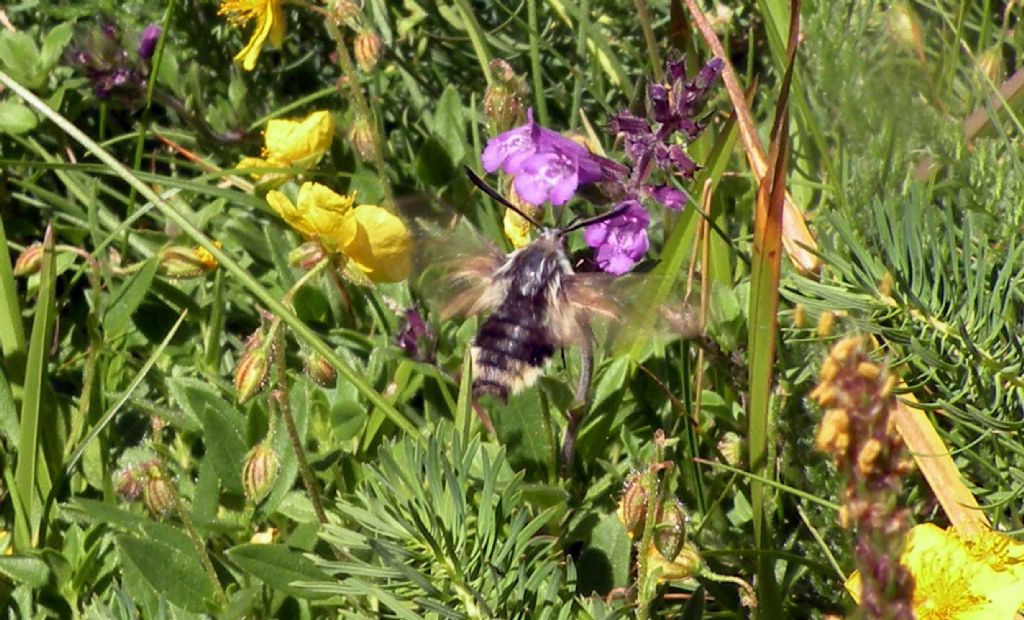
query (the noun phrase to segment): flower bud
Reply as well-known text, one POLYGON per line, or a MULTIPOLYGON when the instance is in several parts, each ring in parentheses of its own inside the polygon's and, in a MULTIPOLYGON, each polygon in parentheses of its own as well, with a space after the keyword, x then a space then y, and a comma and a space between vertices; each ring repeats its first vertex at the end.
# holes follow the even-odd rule
POLYGON ((135 501, 143 494, 145 482, 140 474, 142 474, 137 467, 125 467, 116 474, 115 491, 121 498, 127 501, 135 501))
POLYGON ((619 519, 625 527, 630 538, 638 537, 642 535, 646 514, 648 494, 643 482, 643 475, 639 472, 633 472, 627 480, 624 489, 619 505, 618 512, 619 519))
POLYGON ((322 387, 332 388, 336 385, 337 379, 337 371, 325 357, 316 352, 312 352, 304 358, 304 370, 308 377, 322 387))
POLYGON ((209 251, 204 248, 198 246, 194 248, 173 245, 164 247, 159 253, 159 272, 166 276, 177 279, 187 279, 201 276, 214 270, 219 264, 209 251))
POLYGON ((660 554, 669 561, 674 561, 682 549, 686 536, 685 524, 687 518, 681 503, 677 500, 670 500, 662 508, 661 515, 654 534, 654 543, 660 554))
POLYGON ((246 496, 249 501, 256 503, 262 500, 270 490, 278 475, 280 461, 276 453, 267 442, 261 442, 252 448, 246 457, 242 475, 243 488, 246 496))
POLYGON ((831 335, 835 320, 835 313, 831 311, 823 311, 819 316, 816 328, 816 333, 819 338, 826 338, 831 335))
POLYGON ((804 304, 798 303, 793 307, 792 320, 792 327, 799 329, 803 327, 806 321, 806 310, 804 304))
POLYGON ((269 544, 273 543, 278 533, 278 529, 273 527, 269 527, 265 530, 256 532, 250 539, 250 544, 269 544))
POLYGON ((175 497, 171 483, 158 468, 152 468, 144 487, 143 498, 144 504, 152 515, 157 517, 167 514, 174 507, 175 497))
POLYGON ((380 58, 383 47, 382 39, 373 30, 364 30, 356 36, 354 44, 354 55, 357 63, 364 72, 369 72, 374 68, 380 58))
POLYGON ((13 270, 13 275, 17 277, 31 275, 37 273, 41 270, 44 251, 42 243, 38 242, 34 242, 23 250, 16 260, 13 270))
POLYGON ((333 10, 335 18, 338 24, 344 24, 361 16, 362 12, 359 4, 351 0, 335 0, 333 10))
POLYGON ((244 404, 262 388, 268 374, 269 366, 269 353, 267 347, 262 346, 246 352, 236 366, 234 380, 234 384, 239 404, 244 404))
POLYGON ((376 150, 376 143, 373 129, 370 125, 367 119, 361 116, 357 116, 354 120, 350 129, 348 137, 353 148, 363 161, 370 161, 375 158, 376 150))
POLYGON ((987 78, 991 82, 997 85, 1002 82, 1005 69, 1003 57, 1001 51, 1000 46, 996 45, 984 51, 978 58, 978 66, 981 71, 987 78))
POLYGON ((142 60, 147 61, 151 59, 156 49, 158 43, 162 34, 162 28, 158 25, 154 23, 150 23, 143 31, 141 35, 138 50, 138 55, 142 60))
POLYGON ((908 49, 917 53, 923 49, 921 30, 918 19, 912 8, 904 2, 894 3, 888 14, 889 20, 888 27, 892 37, 899 43, 908 49))
POLYGON ((648 570, 652 573, 657 569, 659 582, 667 582, 682 581, 694 578, 699 574, 702 564, 701 554, 692 545, 686 545, 682 548, 673 561, 666 560, 653 544, 648 550, 648 570))
POLYGON ((742 467, 744 459, 745 443, 742 437, 736 433, 730 431, 724 434, 717 444, 718 449, 727 464, 733 467, 742 467))
POLYGON ((522 95, 524 89, 522 80, 514 72, 506 61, 499 59, 495 59, 490 64, 493 74, 493 81, 486 89, 483 101, 485 114, 499 132, 505 131, 518 123, 523 110, 522 95))
POLYGON ((309 270, 324 259, 325 253, 320 243, 312 241, 308 241, 291 250, 288 255, 288 264, 293 267, 297 267, 305 270, 309 270))

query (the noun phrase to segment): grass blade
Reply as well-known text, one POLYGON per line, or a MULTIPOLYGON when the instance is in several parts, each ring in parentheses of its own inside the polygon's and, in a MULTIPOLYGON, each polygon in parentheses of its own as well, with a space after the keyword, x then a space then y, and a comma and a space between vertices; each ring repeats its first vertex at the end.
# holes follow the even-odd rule
POLYGON ((15 544, 23 550, 34 546, 38 525, 38 510, 37 467, 46 468, 45 459, 41 459, 42 444, 39 440, 39 428, 42 390, 46 379, 46 367, 55 313, 54 303, 55 273, 53 227, 47 227, 43 243, 44 248, 38 295, 25 368, 25 387, 21 410, 15 482, 20 500, 15 506, 15 544))
POLYGON ((20 386, 23 380, 23 361, 25 353, 25 336, 21 318, 20 306, 9 253, 7 251, 7 241, 2 219, 0 219, 0 246, 3 250, 0 260, 0 346, 5 362, 8 379, 12 384, 20 386))

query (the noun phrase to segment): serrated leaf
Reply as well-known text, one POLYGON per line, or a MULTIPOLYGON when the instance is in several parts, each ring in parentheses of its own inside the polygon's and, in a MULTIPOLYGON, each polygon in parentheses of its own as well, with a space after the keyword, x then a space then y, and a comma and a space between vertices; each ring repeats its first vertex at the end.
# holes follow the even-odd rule
POLYGON ((124 561, 130 562, 153 588, 167 598, 169 602, 186 610, 196 612, 209 612, 215 608, 212 604, 215 593, 214 585, 203 568, 194 546, 185 534, 173 527, 160 524, 150 524, 149 535, 145 538, 124 534, 115 537, 115 542, 124 561))
POLYGON ((7 133, 13 135, 25 133, 35 128, 38 123, 38 119, 33 111, 23 104, 9 100, 0 102, 0 132, 7 133))
POLYGON ((111 296, 106 308, 102 322, 108 340, 119 335, 127 328, 132 315, 137 309, 149 291, 158 266, 157 258, 151 258, 143 267, 120 286, 111 296))
POLYGON ((298 552, 283 544, 243 544, 234 547, 227 551, 227 555, 243 570, 257 578, 273 588, 298 597, 315 599, 324 598, 328 595, 292 585, 296 582, 308 581, 331 581, 330 577, 318 568, 314 562, 298 552))

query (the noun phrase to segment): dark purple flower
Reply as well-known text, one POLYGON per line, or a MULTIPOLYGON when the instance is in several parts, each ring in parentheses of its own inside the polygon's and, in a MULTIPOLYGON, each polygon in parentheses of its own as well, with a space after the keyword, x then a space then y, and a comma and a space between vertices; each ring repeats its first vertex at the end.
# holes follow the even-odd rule
POLYGON ((150 23, 143 31, 141 35, 138 50, 138 55, 142 60, 147 61, 153 56, 158 42, 162 34, 162 28, 154 23, 150 23))
POLYGON ((423 321, 422 317, 417 309, 412 308, 404 311, 403 316, 405 324, 400 330, 396 337, 396 344, 406 352, 411 358, 428 362, 433 360, 433 347, 435 339, 435 335, 428 325, 423 321))
POLYGON ((534 121, 532 109, 528 109, 526 124, 500 134, 489 141, 481 157, 482 165, 487 172, 494 172, 499 169, 513 177, 513 186, 520 197, 529 204, 540 205, 549 199, 553 205, 562 205, 572 197, 580 185, 607 180, 613 177, 614 173, 611 169, 614 163, 595 155, 578 143, 538 124, 534 121))
POLYGON ((649 222, 649 214, 637 200, 630 199, 620 203, 619 208, 625 207, 624 211, 616 217, 587 227, 585 231, 585 241, 590 247, 595 249, 595 259, 597 264, 603 271, 617 275, 627 273, 646 254, 649 244, 646 229, 649 222))

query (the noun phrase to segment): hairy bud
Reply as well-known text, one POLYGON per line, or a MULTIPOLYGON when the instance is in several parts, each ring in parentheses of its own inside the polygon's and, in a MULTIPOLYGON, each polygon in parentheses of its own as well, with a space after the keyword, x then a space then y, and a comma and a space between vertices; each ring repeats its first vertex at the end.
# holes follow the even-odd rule
POLYGON ((174 279, 188 279, 198 277, 217 269, 218 263, 211 253, 204 248, 198 246, 193 248, 172 245, 164 247, 160 252, 158 269, 161 274, 174 279))
POLYGON ((259 346, 247 351, 238 362, 235 369, 234 384, 239 404, 243 404, 262 389, 268 374, 269 366, 269 352, 266 346, 259 346))
POLYGON ((17 277, 31 275, 37 273, 41 270, 44 251, 43 243, 35 242, 25 248, 17 258, 13 270, 13 275, 17 277))
POLYGON ((322 387, 331 388, 335 386, 337 381, 337 371, 324 356, 316 352, 312 352, 304 358, 304 370, 308 377, 322 387))
POLYGON ((277 478, 280 461, 276 453, 266 442, 261 442, 252 448, 246 457, 242 475, 243 489, 248 500, 255 503, 261 501, 270 490, 277 478))
POLYGON ((383 44, 381 39, 377 33, 371 30, 364 30, 356 36, 354 44, 354 55, 357 63, 364 72, 370 72, 376 65, 380 59, 383 48, 383 44))
POLYGON ((618 512, 619 519, 625 527, 629 536, 633 538, 642 535, 646 514, 648 498, 648 493, 643 483, 643 475, 639 472, 633 472, 627 480, 625 484, 623 493, 619 503, 618 512))

